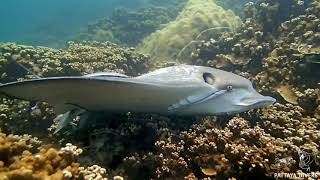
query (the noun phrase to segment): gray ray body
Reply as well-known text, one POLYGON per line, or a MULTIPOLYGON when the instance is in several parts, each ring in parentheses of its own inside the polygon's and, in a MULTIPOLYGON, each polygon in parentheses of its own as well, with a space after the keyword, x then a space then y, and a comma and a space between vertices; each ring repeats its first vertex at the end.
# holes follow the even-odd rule
POLYGON ((250 81, 242 77, 229 72, 207 67, 187 65, 180 65, 160 69, 137 77, 129 77, 119 74, 100 73, 83 76, 71 77, 56 77, 22 81, 0 85, 0 93, 15 98, 32 101, 45 101, 50 103, 54 106, 57 113, 64 113, 76 108, 81 108, 89 111, 132 112, 154 113, 167 114, 188 115, 205 114, 212 115, 224 113, 231 113, 242 112, 254 108, 273 103, 276 100, 267 96, 263 96, 256 92, 253 88, 250 81))

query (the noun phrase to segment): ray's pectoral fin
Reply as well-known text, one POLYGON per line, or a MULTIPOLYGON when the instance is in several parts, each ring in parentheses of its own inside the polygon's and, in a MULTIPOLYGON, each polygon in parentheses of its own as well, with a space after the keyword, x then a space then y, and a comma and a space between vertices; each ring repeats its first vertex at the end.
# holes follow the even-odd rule
POLYGON ((190 107, 193 105, 199 104, 211 99, 222 93, 222 92, 217 90, 213 90, 211 89, 210 91, 200 92, 187 97, 168 107, 168 112, 176 112, 183 109, 190 107))
POLYGON ((95 73, 89 74, 82 76, 85 77, 99 77, 103 78, 114 77, 124 78, 128 78, 129 76, 122 74, 114 72, 99 72, 95 73))

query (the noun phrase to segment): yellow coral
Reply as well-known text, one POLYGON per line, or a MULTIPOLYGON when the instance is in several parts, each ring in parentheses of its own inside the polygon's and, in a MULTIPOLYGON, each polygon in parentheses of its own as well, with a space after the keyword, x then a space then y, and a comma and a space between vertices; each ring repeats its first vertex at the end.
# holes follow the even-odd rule
POLYGON ((175 61, 175 57, 183 47, 191 41, 195 39, 200 33, 207 29, 218 27, 228 27, 232 29, 237 28, 240 24, 240 18, 234 15, 234 14, 231 10, 226 11, 221 7, 217 5, 211 0, 189 0, 189 1, 183 10, 175 20, 169 23, 162 29, 155 32, 149 36, 144 39, 143 43, 139 45, 139 50, 144 53, 151 54, 151 64, 155 65, 158 61, 163 62, 175 61))
POLYGON ((13 135, 7 135, 0 132, 0 179, 70 179, 70 178, 78 175, 78 170, 79 164, 73 162, 73 158, 70 154, 66 154, 53 148, 40 148, 40 151, 36 152, 33 148, 32 144, 30 137, 13 135))

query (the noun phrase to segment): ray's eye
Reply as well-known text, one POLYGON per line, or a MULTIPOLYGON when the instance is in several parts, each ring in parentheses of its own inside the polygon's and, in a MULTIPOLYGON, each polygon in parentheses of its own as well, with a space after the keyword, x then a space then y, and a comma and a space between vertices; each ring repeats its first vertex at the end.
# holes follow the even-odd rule
POLYGON ((233 87, 232 85, 228 85, 227 87, 226 85, 226 90, 229 91, 230 91, 234 88, 233 87))
POLYGON ((208 84, 213 85, 215 80, 213 75, 209 73, 204 73, 203 76, 204 81, 208 84))

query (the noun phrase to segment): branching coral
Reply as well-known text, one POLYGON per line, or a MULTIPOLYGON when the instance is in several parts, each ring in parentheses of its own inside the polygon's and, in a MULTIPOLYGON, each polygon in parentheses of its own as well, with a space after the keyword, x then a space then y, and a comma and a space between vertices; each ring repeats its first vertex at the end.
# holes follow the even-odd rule
MULTIPOLYGON (((35 138, 28 135, 19 136, 17 135, 7 135, 0 132, 0 179, 65 179, 63 180, 72 179, 81 179, 85 180, 96 179, 101 179, 106 180, 109 176, 106 169, 97 165, 93 165, 88 167, 80 167, 80 163, 77 163, 83 150, 74 145, 67 143, 66 146, 58 150, 49 145, 41 146, 42 142, 35 138)), ((120 176, 113 176, 113 179, 124 179, 120 176)))
MULTIPOLYGON (((301 114, 302 108, 297 108, 290 110, 291 105, 283 105, 277 104, 274 108, 270 107, 265 109, 255 115, 260 119, 256 119, 257 125, 251 127, 245 119, 237 117, 232 118, 223 129, 215 127, 214 123, 205 121, 212 121, 212 119, 205 119, 200 123, 193 126, 190 130, 182 132, 178 134, 173 134, 165 140, 158 141, 156 145, 159 149, 159 156, 161 163, 157 171, 158 177, 165 178, 173 177, 180 178, 187 176, 191 173, 199 177, 214 176, 218 178, 234 177, 247 178, 267 175, 271 176, 276 172, 294 172, 299 170, 298 161, 299 163, 298 151, 302 150, 316 153, 318 146, 315 142, 319 142, 320 132, 317 128, 317 124, 316 119, 309 118, 301 114), (279 163, 279 159, 292 158, 292 162, 284 166, 279 163)), ((318 170, 318 164, 312 164, 313 170, 318 170)), ((248 118, 255 117, 252 113, 248 118)))
POLYGON ((82 167, 79 167, 80 174, 83 178, 83 179, 87 180, 94 179, 106 180, 108 179, 107 176, 107 171, 106 169, 101 167, 97 165, 94 165, 86 168, 82 167))
POLYGON ((35 144, 36 142, 33 138, 27 137, 28 138, 15 135, 7 135, 0 132, 0 179, 43 179, 47 178, 58 179, 72 179, 78 175, 78 170, 79 164, 74 162, 74 157, 69 154, 63 151, 59 151, 53 148, 40 148, 37 151, 37 147, 39 147, 39 143, 35 144))

